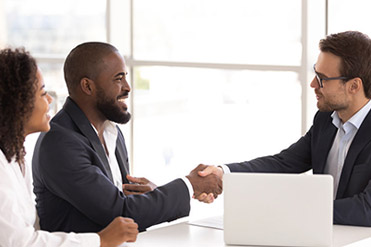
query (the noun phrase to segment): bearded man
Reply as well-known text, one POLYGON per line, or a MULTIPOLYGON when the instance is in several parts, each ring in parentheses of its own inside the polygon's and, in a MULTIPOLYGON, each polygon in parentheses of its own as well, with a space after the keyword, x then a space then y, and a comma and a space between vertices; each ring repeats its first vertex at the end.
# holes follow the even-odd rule
POLYGON ((158 187, 145 178, 137 178, 129 176, 128 154, 126 149, 124 137, 116 123, 125 124, 131 119, 125 102, 131 89, 126 79, 127 73, 125 61, 116 48, 109 44, 98 42, 87 42, 79 45, 72 50, 67 57, 64 66, 64 73, 69 95, 63 107, 51 121, 51 130, 47 133, 42 133, 36 143, 33 159, 34 192, 36 196, 37 207, 41 229, 51 231, 96 232, 102 229, 118 216, 124 216, 132 218, 138 223, 139 230, 143 231, 148 227, 165 221, 169 221, 189 215, 191 198, 199 196, 203 192, 211 196, 216 196, 222 192, 222 180, 213 174, 205 179, 197 175, 197 171, 206 167, 200 165, 187 176, 177 179, 163 186, 158 187))

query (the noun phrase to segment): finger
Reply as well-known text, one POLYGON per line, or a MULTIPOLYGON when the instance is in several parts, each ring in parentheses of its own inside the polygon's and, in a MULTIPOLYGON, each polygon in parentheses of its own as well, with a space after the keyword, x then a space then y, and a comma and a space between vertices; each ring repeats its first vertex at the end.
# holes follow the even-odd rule
POLYGON ((201 202, 208 203, 212 203, 214 201, 214 197, 212 193, 208 194, 201 202))
POLYGON ((206 203, 212 203, 216 197, 214 199, 214 196, 211 192, 207 197, 206 201, 208 202, 206 203))
POLYGON ((127 173, 126 177, 128 180, 132 182, 132 181, 136 178, 132 176, 128 174, 127 173))
POLYGON ((211 166, 207 166, 209 167, 205 167, 207 168, 201 171, 198 171, 198 175, 204 177, 210 174, 212 174, 215 168, 216 167, 211 166))
POLYGON ((122 192, 126 195, 137 195, 144 194, 142 192, 132 191, 125 190, 122 192))
POLYGON ((223 185, 221 181, 219 184, 218 182, 218 186, 217 190, 218 194, 217 192, 218 195, 222 193, 223 191, 223 185))
POLYGON ((139 192, 146 192, 150 191, 151 188, 147 185, 130 184, 126 184, 123 186, 125 191, 126 190, 127 190, 139 192))
POLYGON ((130 236, 128 236, 128 238, 127 242, 135 242, 137 238, 138 232, 130 234, 130 236))
POLYGON ((131 195, 133 195, 133 192, 127 190, 123 190, 123 192, 126 196, 131 195))
POLYGON ((134 177, 129 175, 126 176, 129 181, 133 183, 137 183, 142 184, 143 182, 143 178, 134 177))
POLYGON ((191 173, 193 172, 197 172, 205 169, 207 166, 202 164, 200 164, 192 170, 191 173))
POLYGON ((126 224, 128 229, 132 230, 130 231, 136 231, 134 230, 138 229, 138 225, 136 223, 132 222, 130 223, 128 223, 126 224))
POLYGON ((131 218, 126 217, 122 217, 122 220, 125 221, 123 222, 134 223, 134 220, 131 218))
POLYGON ((197 198, 196 196, 195 198, 200 201, 204 201, 207 197, 208 195, 205 193, 200 194, 197 198))

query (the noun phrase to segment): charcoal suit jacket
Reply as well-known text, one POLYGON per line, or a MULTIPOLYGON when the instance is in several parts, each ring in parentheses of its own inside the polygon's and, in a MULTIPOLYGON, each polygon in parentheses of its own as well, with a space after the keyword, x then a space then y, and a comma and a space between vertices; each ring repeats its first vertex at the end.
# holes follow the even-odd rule
MULTIPOLYGON (((369 112, 365 118, 352 142, 345 159, 334 204, 334 223, 339 224, 365 226, 371 226, 371 113, 369 112)), ((295 143, 288 148, 275 155, 258 158, 253 160, 239 163, 233 163, 227 165, 232 172, 266 172, 299 173, 313 169, 313 174, 323 174, 327 159, 329 153, 336 135, 337 129, 332 123, 331 113, 317 112, 312 126, 308 132, 295 143)))
MULTIPOLYGON (((62 110, 52 119, 50 132, 41 133, 36 145, 32 161, 34 185, 34 191, 36 195, 37 211, 40 218, 41 229, 51 231, 98 232, 106 226, 117 216, 132 217, 138 224, 141 231, 152 225, 189 215, 190 207, 190 198, 187 186, 181 179, 177 179, 146 194, 125 196, 113 183, 112 175, 105 151, 93 127, 83 112, 71 98, 67 98, 66 102, 62 110)), ((123 136, 119 128, 115 153, 124 183, 128 182, 125 175, 129 173, 128 157, 123 136)))

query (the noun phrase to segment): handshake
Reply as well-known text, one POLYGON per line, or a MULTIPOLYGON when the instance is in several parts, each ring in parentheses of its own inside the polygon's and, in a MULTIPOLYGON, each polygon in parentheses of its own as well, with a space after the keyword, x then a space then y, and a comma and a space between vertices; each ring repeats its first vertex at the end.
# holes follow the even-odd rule
MULTIPOLYGON (((193 198, 198 200, 202 202, 209 203, 213 202, 222 192, 223 187, 222 184, 222 179, 223 173, 222 169, 215 166, 211 166, 200 164, 194 169, 186 177, 190 182, 193 188, 194 192, 193 198)), ((141 194, 152 191, 157 187, 156 185, 147 179, 142 177, 133 177, 127 174, 127 178, 130 184, 123 184, 123 191, 126 195, 135 194, 141 194)))
POLYGON ((214 166, 209 166, 201 164, 191 171, 189 175, 186 176, 192 185, 194 192, 193 198, 197 199, 202 202, 209 203, 213 202, 216 197, 221 194, 223 189, 222 180, 223 171, 221 169, 214 166))

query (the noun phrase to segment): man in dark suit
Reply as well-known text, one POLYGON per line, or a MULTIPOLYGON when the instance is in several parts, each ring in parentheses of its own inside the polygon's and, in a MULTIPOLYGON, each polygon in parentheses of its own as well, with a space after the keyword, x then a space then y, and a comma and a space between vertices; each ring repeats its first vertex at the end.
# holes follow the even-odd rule
POLYGON ((73 49, 66 59, 64 66, 65 79, 68 87, 69 95, 62 110, 52 119, 50 132, 40 134, 35 149, 33 159, 33 168, 34 188, 41 228, 49 231, 82 232, 98 231, 102 229, 117 216, 125 216, 133 218, 138 224, 140 230, 144 230, 149 226, 189 215, 190 207, 190 197, 200 195, 204 190, 209 196, 221 194, 221 180, 214 175, 203 179, 197 175, 197 170, 202 170, 205 166, 200 166, 193 170, 188 176, 173 181, 163 186, 157 187, 147 179, 128 176, 129 172, 128 158, 123 135, 115 123, 126 124, 130 119, 130 114, 127 110, 126 100, 130 91, 130 87, 126 79, 127 72, 124 60, 115 47, 105 43, 95 42, 88 42, 80 45, 73 49))
MULTIPOLYGON (((278 154, 259 158, 249 161, 225 165, 218 167, 209 167, 198 174, 202 176, 213 173, 221 178, 224 172, 265 172, 300 173, 313 169, 313 174, 331 174, 334 179, 334 223, 348 225, 371 226, 371 101, 371 39, 364 34, 357 32, 350 31, 327 36, 319 42, 320 53, 314 68, 315 76, 310 85, 315 90, 319 112, 315 115, 313 124, 309 131, 295 143, 278 154)), ((199 197, 200 200, 207 201, 202 193, 199 197)))

